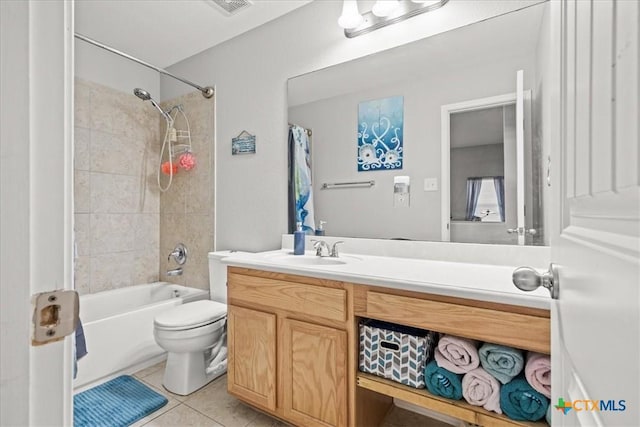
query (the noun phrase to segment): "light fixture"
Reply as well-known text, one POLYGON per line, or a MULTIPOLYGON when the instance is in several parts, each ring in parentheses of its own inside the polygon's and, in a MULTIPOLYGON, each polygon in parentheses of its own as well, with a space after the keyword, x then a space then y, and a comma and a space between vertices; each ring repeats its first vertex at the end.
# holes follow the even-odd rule
POLYGON ((350 29, 355 28, 361 25, 364 20, 363 16, 359 13, 357 4, 357 0, 344 0, 342 14, 339 18, 338 21, 339 26, 345 29, 350 29))
POLYGON ((373 31, 386 26, 397 23, 418 15, 438 9, 446 4, 450 0, 378 0, 374 5, 372 11, 360 15, 358 11, 356 0, 344 0, 343 8, 343 12, 338 21, 339 25, 344 28, 344 33, 347 38, 353 38, 373 31))
POLYGON ((373 14, 378 17, 386 17, 391 15, 399 6, 399 0, 377 0, 372 9, 373 14))

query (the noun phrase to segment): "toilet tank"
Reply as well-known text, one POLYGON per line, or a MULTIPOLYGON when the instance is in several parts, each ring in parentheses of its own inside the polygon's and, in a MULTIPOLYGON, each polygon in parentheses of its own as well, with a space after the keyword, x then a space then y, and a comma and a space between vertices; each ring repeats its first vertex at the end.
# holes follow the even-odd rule
POLYGON ((221 262, 221 259, 230 255, 233 251, 217 251, 208 253, 209 270, 210 296, 211 300, 227 304, 226 303, 227 299, 226 290, 227 272, 226 265, 221 262))

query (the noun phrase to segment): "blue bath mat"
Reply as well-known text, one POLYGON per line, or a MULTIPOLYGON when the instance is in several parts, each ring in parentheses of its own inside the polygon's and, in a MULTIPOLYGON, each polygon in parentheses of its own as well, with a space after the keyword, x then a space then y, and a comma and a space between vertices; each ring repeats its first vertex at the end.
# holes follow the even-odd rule
POLYGON ((77 394, 74 397, 74 427, 106 427, 127 426, 159 409, 168 402, 167 398, 152 390, 131 376, 124 375, 77 394))

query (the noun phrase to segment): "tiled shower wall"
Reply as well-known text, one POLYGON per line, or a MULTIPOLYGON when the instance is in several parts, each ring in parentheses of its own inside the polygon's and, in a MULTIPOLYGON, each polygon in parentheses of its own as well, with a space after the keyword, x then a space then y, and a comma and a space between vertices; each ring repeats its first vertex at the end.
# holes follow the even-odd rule
POLYGON ((143 102, 131 93, 125 93, 91 82, 75 79, 75 157, 74 161, 75 181, 75 224, 77 256, 75 263, 75 285, 80 294, 93 293, 115 288, 157 281, 159 274, 158 268, 160 209, 159 193, 155 181, 155 172, 160 148, 159 129, 160 114, 147 102, 143 102))
MULTIPOLYGON (((192 148, 197 161, 195 169, 187 171, 181 169, 174 177, 170 189, 160 195, 160 253, 159 257, 160 279, 202 289, 209 289, 208 260, 207 255, 213 248, 213 230, 213 184, 214 98, 206 99, 198 92, 194 92, 163 102, 162 106, 165 110, 175 105, 182 105, 191 127, 192 148), (183 276, 166 277, 166 271, 178 266, 173 260, 166 259, 177 243, 184 243, 189 251, 188 259, 183 268, 183 276)), ((174 127, 180 130, 186 129, 186 125, 179 114, 174 127)), ((162 139, 166 129, 164 119, 159 126, 162 139)), ((163 175, 163 185, 166 186, 168 177, 163 175)))

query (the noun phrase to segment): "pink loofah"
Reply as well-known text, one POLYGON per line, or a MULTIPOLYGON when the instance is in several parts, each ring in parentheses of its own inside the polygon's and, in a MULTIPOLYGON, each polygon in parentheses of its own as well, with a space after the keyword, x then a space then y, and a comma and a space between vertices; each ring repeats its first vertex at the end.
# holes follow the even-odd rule
POLYGON ((196 164, 195 156, 192 153, 189 152, 182 154, 179 158, 178 162, 181 168, 182 167, 184 170, 188 171, 194 168, 196 164))
POLYGON ((171 174, 175 175, 178 171, 178 165, 175 163, 171 163, 167 161, 162 164, 161 168, 163 173, 167 175, 171 175, 171 174))

